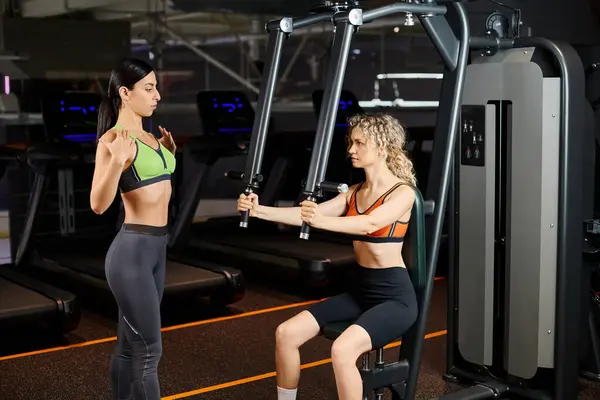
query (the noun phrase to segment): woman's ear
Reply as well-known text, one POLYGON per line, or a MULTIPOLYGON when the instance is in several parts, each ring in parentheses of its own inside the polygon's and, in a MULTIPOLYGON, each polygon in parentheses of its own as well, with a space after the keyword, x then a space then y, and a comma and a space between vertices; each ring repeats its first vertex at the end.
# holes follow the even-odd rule
POLYGON ((118 88, 119 96, 120 96, 123 102, 129 100, 129 90, 124 86, 122 86, 118 88))

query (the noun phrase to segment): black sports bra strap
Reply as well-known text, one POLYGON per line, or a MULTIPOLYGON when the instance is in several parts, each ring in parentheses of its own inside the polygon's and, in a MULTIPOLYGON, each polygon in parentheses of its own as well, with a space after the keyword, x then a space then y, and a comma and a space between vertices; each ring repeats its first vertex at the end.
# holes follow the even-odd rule
POLYGON ((407 185, 403 182, 398 182, 398 183, 388 190, 383 196, 383 200, 385 203, 385 201, 389 195, 399 187, 405 185, 407 185))
POLYGON ((365 181, 364 181, 360 183, 359 183, 357 188, 354 191, 352 195, 352 197, 356 205, 356 197, 358 192, 362 187, 364 185, 365 181))

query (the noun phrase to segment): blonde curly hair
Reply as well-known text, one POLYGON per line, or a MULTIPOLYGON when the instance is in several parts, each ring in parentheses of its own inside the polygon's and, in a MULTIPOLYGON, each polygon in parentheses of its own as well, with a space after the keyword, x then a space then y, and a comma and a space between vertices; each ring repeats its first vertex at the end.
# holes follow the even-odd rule
POLYGON ((375 145, 386 154, 386 163, 391 172, 405 183, 416 187, 416 177, 412 161, 409 158, 405 149, 406 141, 406 130, 396 118, 386 114, 372 114, 362 115, 352 116, 348 121, 349 125, 348 136, 347 135, 348 145, 347 150, 349 150, 352 144, 351 137, 352 132, 355 128, 359 128, 367 140, 372 140, 375 145))

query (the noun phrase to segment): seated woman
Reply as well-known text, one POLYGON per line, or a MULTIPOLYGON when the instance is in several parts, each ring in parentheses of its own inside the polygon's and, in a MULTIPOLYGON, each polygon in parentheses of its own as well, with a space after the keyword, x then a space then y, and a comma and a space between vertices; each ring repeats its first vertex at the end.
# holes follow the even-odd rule
POLYGON ((300 374, 300 362, 299 347, 319 334, 324 325, 335 321, 352 320, 356 321, 333 344, 331 353, 339 399, 345 400, 362 400, 362 380, 355 363, 362 353, 384 346, 400 336, 411 327, 416 320, 418 311, 415 292, 402 257, 402 246, 415 197, 413 187, 416 183, 413 166, 404 149, 406 138, 405 131, 399 121, 388 115, 358 115, 349 120, 348 151, 354 168, 364 168, 366 181, 351 187, 349 191, 321 204, 305 201, 298 207, 281 208, 260 206, 256 194, 239 196, 238 211, 249 210, 250 216, 280 223, 298 226, 304 221, 314 228, 349 234, 355 237, 353 243, 357 263, 356 278, 347 292, 316 304, 280 325, 276 332, 276 360, 278 400, 295 400, 300 374))

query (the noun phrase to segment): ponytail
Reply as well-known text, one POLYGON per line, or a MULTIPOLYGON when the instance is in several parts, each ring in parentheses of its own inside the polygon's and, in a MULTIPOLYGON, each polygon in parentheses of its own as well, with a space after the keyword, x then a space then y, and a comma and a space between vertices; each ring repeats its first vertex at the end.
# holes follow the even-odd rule
POLYGON ((108 97, 102 101, 99 107, 98 115, 97 134, 97 141, 110 129, 116 124, 118 115, 118 111, 120 103, 120 97, 114 98, 108 97))

